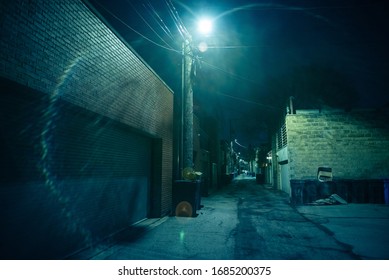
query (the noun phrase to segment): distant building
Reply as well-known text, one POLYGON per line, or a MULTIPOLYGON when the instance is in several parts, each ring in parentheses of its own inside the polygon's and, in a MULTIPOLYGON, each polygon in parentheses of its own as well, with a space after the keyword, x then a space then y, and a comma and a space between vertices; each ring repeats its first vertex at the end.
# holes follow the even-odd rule
POLYGON ((273 147, 268 159, 269 163, 267 169, 268 179, 273 185, 289 194, 293 203, 309 203, 316 199, 325 197, 333 193, 340 195, 349 202, 360 203, 384 203, 384 179, 389 178, 389 125, 389 111, 385 109, 380 110, 354 110, 350 112, 335 110, 324 111, 310 110, 297 110, 296 114, 287 114, 283 123, 273 138, 273 147))

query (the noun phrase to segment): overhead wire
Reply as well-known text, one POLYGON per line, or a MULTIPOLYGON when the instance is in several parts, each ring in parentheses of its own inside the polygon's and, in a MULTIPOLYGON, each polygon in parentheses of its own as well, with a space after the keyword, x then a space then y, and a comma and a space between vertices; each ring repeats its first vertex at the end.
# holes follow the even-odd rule
POLYGON ((178 13, 173 4, 171 0, 165 0, 165 2, 168 8, 169 13, 173 20, 173 21, 177 28, 183 40, 186 40, 189 36, 190 38, 190 34, 183 23, 179 17, 178 13))
POLYGON ((108 9, 98 1, 96 0, 95 2, 104 10, 114 18, 124 25, 126 27, 149 42, 155 45, 164 49, 178 53, 180 53, 181 52, 177 50, 160 44, 152 40, 138 31, 136 30, 119 17, 113 13, 113 12, 108 9))
MULTIPOLYGON (((189 35, 190 34, 179 16, 177 11, 174 6, 171 0, 165 0, 166 3, 168 7, 174 22, 180 33, 184 38, 185 40, 184 33, 189 35)), ((241 80, 247 81, 254 84, 258 84, 258 83, 251 80, 235 74, 229 72, 219 67, 213 65, 203 60, 199 59, 199 61, 211 67, 229 75, 241 80)), ((240 46, 243 47, 256 47, 254 46, 240 46)), ((237 48, 239 46, 233 46, 237 48)), ((228 48, 228 47, 229 46, 225 47, 228 48)))
POLYGON ((201 59, 199 60, 206 65, 207 65, 212 68, 222 72, 229 75, 229 76, 234 77, 239 80, 241 80, 249 82, 253 84, 259 85, 258 82, 252 80, 230 72, 214 65, 201 59))
POLYGON ((263 46, 261 45, 233 45, 229 46, 227 45, 225 46, 209 46, 206 48, 211 49, 234 49, 251 48, 263 48, 263 46))
POLYGON ((254 101, 238 97, 234 96, 218 91, 213 92, 218 95, 224 96, 229 98, 237 100, 243 102, 251 104, 262 107, 266 108, 269 110, 274 110, 280 111, 284 110, 278 107, 262 104, 254 101))
MULTIPOLYGON (((170 46, 164 39, 163 42, 169 46, 167 47, 152 40, 135 29, 129 25, 123 20, 108 9, 98 1, 95 2, 113 17, 120 22, 125 26, 135 33, 151 43, 157 46, 162 48, 176 53, 181 54, 181 51, 177 50, 170 46)), ((170 14, 176 27, 183 39, 184 39, 190 34, 179 16, 177 11, 174 6, 171 0, 165 0, 170 14)), ((231 72, 227 71, 208 62, 201 59, 199 61, 210 67, 226 74, 238 80, 249 82, 256 85, 260 85, 254 81, 231 72)), ((149 24, 140 14, 136 9, 134 9, 137 13, 153 32, 156 33, 156 31, 151 28, 149 24)), ((226 46, 226 48, 241 47, 255 47, 253 46, 226 46)), ((162 21, 160 17, 153 7, 151 6, 158 18, 162 21)), ((164 24, 170 35, 172 36, 172 34, 165 24, 164 24)), ((229 97, 239 99, 230 95, 229 97)), ((133 8, 133 5, 127 0, 125 1, 129 2, 133 8)), ((161 39, 160 35, 156 35, 161 39)), ((162 30, 163 29, 161 25, 162 30)))
POLYGON ((176 9, 171 1, 172 0, 167 0, 170 1, 171 5, 173 8, 179 23, 180 23, 180 27, 181 25, 182 27, 185 32, 187 36, 190 36, 190 34, 185 25, 181 19, 181 18, 178 13, 176 9))
POLYGON ((137 14, 143 21, 154 33, 160 40, 166 44, 169 48, 174 49, 174 48, 165 41, 156 31, 149 23, 139 12, 133 4, 128 0, 126 0, 137 14))
MULTIPOLYGON (((169 9, 170 13, 177 28, 180 33, 183 37, 185 39, 184 34, 188 34, 187 36, 191 36, 189 34, 190 34, 179 16, 177 11, 174 6, 171 0, 165 0, 166 3, 169 9)), ((236 78, 256 84, 258 84, 258 83, 251 80, 232 73, 231 73, 209 63, 203 60, 199 59, 199 61, 204 63, 208 65, 213 68, 225 73, 236 78)))
MULTIPOLYGON (((149 9, 147 9, 147 10, 151 16, 164 32, 174 43, 176 40, 174 38, 172 33, 168 27, 158 13, 154 7, 150 2, 151 1, 146 1, 148 2, 147 5, 149 9)), ((143 4, 143 5, 145 8, 147 7, 143 4)))

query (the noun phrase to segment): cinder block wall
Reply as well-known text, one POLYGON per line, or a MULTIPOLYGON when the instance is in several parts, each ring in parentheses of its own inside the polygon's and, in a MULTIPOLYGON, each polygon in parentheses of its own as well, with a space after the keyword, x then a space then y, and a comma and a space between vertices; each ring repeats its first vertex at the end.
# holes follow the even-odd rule
MULTIPOLYGON (((110 153, 114 148, 116 152, 121 147, 106 147, 111 142, 99 142, 101 148, 92 154, 101 161, 95 163, 106 169, 91 169, 83 174, 72 160, 91 154, 90 147, 96 144, 107 123, 113 123, 122 130, 135 131, 137 136, 130 139, 134 145, 146 139, 154 146, 160 146, 160 155, 150 151, 145 157, 151 156, 160 171, 153 169, 154 183, 159 188, 153 192, 159 195, 153 198, 154 215, 164 216, 170 211, 171 201, 173 128, 173 93, 147 65, 80 0, 29 0, 1 1, 0 8, 0 54, 1 98, 0 126, 2 151, 7 152, 7 158, 2 158, 0 189, 0 206, 2 221, 2 230, 0 234, 0 258, 62 258, 128 226, 130 221, 119 211, 131 208, 132 201, 126 198, 131 180, 124 182, 126 162, 115 163, 115 154, 110 153), (95 134, 86 142, 78 131, 73 129, 76 125, 58 132, 58 127, 66 127, 73 114, 83 115, 89 125, 88 129, 95 134), (80 147, 77 154, 69 155, 66 150, 55 150, 55 141, 62 132, 62 139, 71 138, 85 145, 80 147), (64 164, 57 156, 68 157, 67 166, 59 166, 64 164), (61 173, 65 168, 74 170, 71 177, 67 177, 68 173, 61 173), (108 170, 112 171, 113 180, 106 180, 108 170), (54 166, 58 174, 49 168, 54 166)), ((105 133, 105 137, 117 142, 120 135, 105 133)), ((131 149, 127 142, 122 149, 131 149)))
POLYGON ((316 178, 318 166, 327 166, 332 168, 334 179, 347 179, 360 180, 389 178, 389 110, 358 110, 350 112, 328 111, 319 112, 315 111, 299 111, 296 115, 286 115, 286 123, 290 169, 290 178, 300 180, 316 178))

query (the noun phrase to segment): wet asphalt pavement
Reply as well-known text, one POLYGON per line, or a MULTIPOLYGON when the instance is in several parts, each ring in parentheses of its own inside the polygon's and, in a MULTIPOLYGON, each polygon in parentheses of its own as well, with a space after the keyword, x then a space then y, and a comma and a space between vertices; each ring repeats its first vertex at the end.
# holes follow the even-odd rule
POLYGON ((284 193, 266 187, 245 182, 246 181, 236 181, 236 187, 231 193, 238 198, 238 223, 236 228, 235 241, 235 251, 234 255, 235 259, 277 259, 286 260, 325 259, 359 259, 352 252, 350 246, 338 242, 331 233, 319 225, 308 220, 289 204, 289 197, 284 193))
MULTIPOLYGON (((89 250, 72 257, 76 259, 145 260, 205 260, 209 259, 220 260, 336 260, 375 259, 375 255, 382 259, 389 259, 389 254, 385 251, 386 247, 379 246, 383 252, 376 252, 368 257, 366 251, 370 249, 366 242, 374 242, 374 236, 369 236, 369 240, 362 240, 366 246, 356 253, 352 240, 347 239, 349 235, 342 235, 336 232, 326 224, 329 220, 325 218, 321 219, 321 211, 327 212, 330 208, 317 208, 313 206, 292 207, 289 203, 289 196, 285 193, 263 185, 256 184, 255 180, 240 177, 241 180, 235 180, 227 187, 202 199, 203 208, 197 211, 198 216, 194 218, 177 217, 173 216, 160 219, 150 219, 140 223, 117 236, 89 250)), ((389 207, 383 207, 386 212, 376 222, 384 226, 379 230, 385 230, 389 220, 389 207)), ((353 224, 347 225, 347 219, 342 219, 340 223, 344 223, 351 232, 353 224)), ((383 237, 379 242, 389 244, 389 238, 383 237)), ((359 221, 349 220, 357 225, 359 221)), ((373 234, 382 234, 373 230, 373 234)))

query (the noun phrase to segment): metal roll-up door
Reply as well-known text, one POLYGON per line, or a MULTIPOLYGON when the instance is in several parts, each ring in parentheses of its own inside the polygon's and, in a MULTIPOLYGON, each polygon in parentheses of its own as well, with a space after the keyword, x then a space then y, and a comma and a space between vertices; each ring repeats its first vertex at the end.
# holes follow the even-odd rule
POLYGON ((154 169, 151 162, 155 140, 137 131, 122 123, 79 107, 60 99, 30 89, 10 81, 0 80, 2 91, 0 106, 0 164, 2 171, 0 178, 0 214, 7 226, 0 235, 3 244, 0 255, 4 258, 54 258, 75 252, 124 229, 134 223, 147 217, 150 207, 150 195, 151 175, 154 169))
MULTIPOLYGON (((105 234, 148 217, 151 173, 152 139, 133 130, 121 123, 94 113, 75 110, 68 105, 66 110, 61 109, 61 120, 56 122, 58 126, 54 129, 57 133, 54 149, 57 161, 55 173, 64 178, 74 177, 86 191, 80 191, 84 196, 85 203, 91 203, 95 207, 91 209, 82 205, 77 206, 88 216, 93 215, 90 225, 105 234), (94 201, 90 201, 93 196, 94 201)), ((73 184, 70 188, 76 188, 73 184)), ((75 181, 70 180, 70 184, 75 181)))

